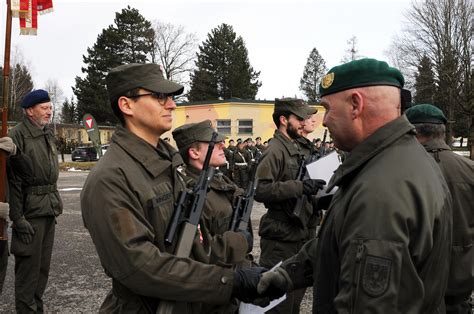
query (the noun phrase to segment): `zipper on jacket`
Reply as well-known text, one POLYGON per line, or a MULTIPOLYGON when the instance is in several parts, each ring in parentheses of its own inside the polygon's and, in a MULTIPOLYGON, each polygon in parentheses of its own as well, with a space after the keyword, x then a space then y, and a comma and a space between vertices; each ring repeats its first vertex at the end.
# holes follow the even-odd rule
POLYGON ((352 289, 352 302, 351 313, 356 313, 356 308, 358 296, 360 281, 362 262, 363 255, 364 251, 364 247, 363 242, 361 239, 358 243, 355 262, 355 265, 353 281, 351 289, 352 289))

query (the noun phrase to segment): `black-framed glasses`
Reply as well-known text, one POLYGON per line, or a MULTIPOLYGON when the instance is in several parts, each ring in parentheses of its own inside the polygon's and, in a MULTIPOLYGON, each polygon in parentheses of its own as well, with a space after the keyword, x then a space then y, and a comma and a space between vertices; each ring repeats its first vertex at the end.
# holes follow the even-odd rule
POLYGON ((131 96, 127 96, 125 97, 132 98, 138 98, 144 96, 150 96, 155 99, 156 99, 161 102, 164 103, 171 99, 173 99, 173 94, 161 93, 150 92, 152 93, 140 94, 131 96))

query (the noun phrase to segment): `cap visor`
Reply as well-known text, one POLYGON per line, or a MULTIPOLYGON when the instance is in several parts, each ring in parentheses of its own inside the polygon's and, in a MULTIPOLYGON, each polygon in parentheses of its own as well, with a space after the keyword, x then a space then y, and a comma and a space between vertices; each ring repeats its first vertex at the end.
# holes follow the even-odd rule
POLYGON ((170 94, 174 95, 178 95, 182 94, 184 90, 184 86, 181 85, 176 83, 169 80, 164 79, 162 80, 156 81, 152 81, 147 84, 143 88, 150 90, 154 92, 170 94))

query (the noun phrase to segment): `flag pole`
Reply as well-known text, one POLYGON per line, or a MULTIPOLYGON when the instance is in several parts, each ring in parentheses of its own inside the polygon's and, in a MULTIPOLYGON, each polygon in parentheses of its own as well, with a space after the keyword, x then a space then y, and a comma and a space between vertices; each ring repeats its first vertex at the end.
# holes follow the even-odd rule
MULTIPOLYGON (((10 87, 9 83, 10 61, 11 35, 12 21, 11 0, 6 0, 7 5, 7 9, 5 41, 5 46, 3 70, 3 104, 1 109, 2 115, 2 122, 1 135, 2 137, 7 135, 8 127, 7 125, 8 121, 8 103, 10 87)), ((0 152, 0 202, 6 202, 6 152, 0 152)), ((6 220, 0 218, 0 240, 7 240, 7 235, 6 231, 7 227, 6 220)))

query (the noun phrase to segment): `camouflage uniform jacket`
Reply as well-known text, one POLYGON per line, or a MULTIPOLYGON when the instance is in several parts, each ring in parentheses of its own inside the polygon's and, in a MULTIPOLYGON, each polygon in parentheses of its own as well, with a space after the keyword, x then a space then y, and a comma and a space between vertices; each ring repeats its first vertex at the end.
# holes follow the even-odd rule
POLYGON ((31 173, 26 175, 16 167, 11 167, 9 175, 9 188, 10 218, 13 222, 22 216, 26 218, 31 218, 53 216, 58 216, 62 213, 63 205, 56 185, 59 174, 59 169, 56 145, 52 130, 47 126, 43 129, 37 128, 28 118, 24 118, 24 120, 12 129, 9 134, 15 144, 27 159, 29 164, 27 169, 31 169, 31 173))
POLYGON ((263 238, 280 241, 288 241, 293 242, 304 241, 308 239, 308 224, 313 211, 310 202, 305 202, 301 217, 297 218, 293 214, 294 207, 298 198, 303 196, 303 186, 302 181, 296 180, 299 164, 301 157, 304 153, 296 142, 289 139, 278 130, 276 130, 270 146, 264 150, 258 166, 256 176, 258 181, 255 200, 263 203, 268 210, 261 218, 259 230, 259 235, 263 238))
POLYGON ((176 300, 175 313, 195 313, 200 311, 200 304, 190 302, 200 302, 224 304, 229 301, 232 289, 232 270, 216 266, 203 264, 190 259, 173 256, 174 247, 165 246, 164 241, 165 232, 174 210, 174 202, 186 183, 182 159, 176 151, 162 140, 157 149, 122 127, 118 127, 112 138, 108 151, 89 174, 81 194, 81 206, 84 223, 91 235, 103 267, 112 280, 112 291, 103 302, 101 310, 108 312, 143 312, 151 304, 155 305, 161 299, 176 300))
POLYGON ((426 150, 434 157, 441 169, 449 187, 453 200, 453 247, 451 259, 451 267, 447 293, 448 296, 469 295, 474 289, 474 251, 473 247, 474 227, 474 161, 456 154, 451 149, 443 140, 432 140, 423 144, 426 150))
POLYGON ((329 184, 329 188, 339 186, 316 239, 308 242, 297 255, 284 262, 283 267, 288 269, 296 287, 309 285, 314 282, 313 298, 313 313, 441 313, 444 307, 443 299, 448 279, 452 227, 451 214, 451 197, 440 169, 414 137, 414 128, 403 116, 380 128, 353 150, 345 161, 336 171, 329 184))

